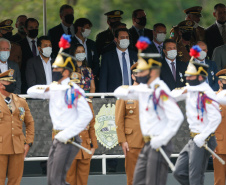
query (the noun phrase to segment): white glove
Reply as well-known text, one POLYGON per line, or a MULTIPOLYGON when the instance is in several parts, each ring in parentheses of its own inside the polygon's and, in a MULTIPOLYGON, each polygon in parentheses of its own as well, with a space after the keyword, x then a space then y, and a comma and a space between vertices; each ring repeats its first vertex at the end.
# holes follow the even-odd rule
POLYGON ((159 148, 163 145, 161 140, 157 137, 153 137, 151 140, 150 144, 153 149, 158 149, 159 148))
POLYGON ((61 135, 61 132, 57 134, 54 138, 61 142, 66 144, 68 140, 69 139, 65 138, 65 135, 64 137, 62 133, 61 135))
POLYGON ((200 134, 199 134, 195 136, 193 140, 197 146, 201 148, 205 143, 205 138, 202 138, 204 137, 200 134))

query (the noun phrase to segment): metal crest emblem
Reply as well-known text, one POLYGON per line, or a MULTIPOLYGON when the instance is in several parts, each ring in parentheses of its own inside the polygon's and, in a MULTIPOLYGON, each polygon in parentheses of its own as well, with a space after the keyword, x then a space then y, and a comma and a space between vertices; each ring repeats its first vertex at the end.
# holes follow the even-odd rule
POLYGON ((118 143, 117 132, 116 134, 115 116, 115 104, 110 104, 103 104, 99 112, 96 116, 95 128, 97 139, 103 146, 109 149, 111 149, 115 147, 118 143))

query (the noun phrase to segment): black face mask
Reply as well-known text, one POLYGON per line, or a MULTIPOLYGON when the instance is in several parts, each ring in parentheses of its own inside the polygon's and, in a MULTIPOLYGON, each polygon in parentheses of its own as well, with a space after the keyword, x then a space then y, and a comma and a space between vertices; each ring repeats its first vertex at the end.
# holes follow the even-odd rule
POLYGON ((118 21, 114 22, 110 22, 110 25, 112 29, 116 23, 117 23, 121 21, 118 21))
POLYGON ((28 30, 28 36, 31 38, 36 38, 38 34, 38 29, 31 29, 33 30, 28 30))
POLYGON ((140 18, 136 18, 139 19, 139 22, 135 22, 138 24, 142 26, 145 26, 147 21, 146 17, 142 17, 140 18))
POLYGON ((72 14, 67 14, 67 16, 66 14, 64 18, 66 23, 68 24, 72 24, 74 20, 74 15, 72 14))
POLYGON ((16 87, 15 88, 15 84, 10 84, 8 85, 4 85, 5 87, 5 91, 10 92, 8 93, 13 93, 14 92, 16 87))
POLYGON ((223 21, 216 21, 220 24, 223 25, 226 21, 221 22, 223 21))
POLYGON ((22 25, 18 27, 18 32, 24 35, 26 35, 26 32, 24 30, 24 26, 22 25))
POLYGON ((182 38, 186 41, 190 41, 192 34, 192 32, 185 32, 183 33, 182 34, 182 38))
POLYGON ((63 77, 61 72, 57 72, 59 71, 55 72, 52 72, 52 81, 57 81, 57 82, 63 77))
POLYGON ((3 38, 8 39, 11 37, 12 37, 12 32, 7 32, 6 34, 2 34, 3 36, 3 38))
POLYGON ((150 72, 148 75, 140 77, 136 76, 136 82, 139 83, 147 84, 148 80, 149 82, 150 76, 150 72))
POLYGON ((186 80, 187 83, 191 86, 195 86, 200 84, 201 83, 198 79, 198 76, 196 76, 196 79, 192 80, 186 80))
POLYGON ((226 84, 223 84, 223 89, 226 89, 226 84))

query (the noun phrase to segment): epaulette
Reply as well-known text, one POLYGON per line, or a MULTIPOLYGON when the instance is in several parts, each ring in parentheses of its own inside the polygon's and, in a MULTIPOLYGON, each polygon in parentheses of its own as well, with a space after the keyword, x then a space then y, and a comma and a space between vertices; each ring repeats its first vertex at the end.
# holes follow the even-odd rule
POLYGON ((50 84, 58 84, 58 82, 56 81, 54 81, 50 84))
POLYGON ((37 87, 36 89, 37 89, 41 90, 46 88, 42 87, 37 87))
POLYGON ((181 90, 185 88, 183 87, 179 87, 175 88, 175 90, 181 90))
POLYGON ((22 97, 17 94, 16 95, 17 97, 25 100, 27 99, 24 97, 22 97))

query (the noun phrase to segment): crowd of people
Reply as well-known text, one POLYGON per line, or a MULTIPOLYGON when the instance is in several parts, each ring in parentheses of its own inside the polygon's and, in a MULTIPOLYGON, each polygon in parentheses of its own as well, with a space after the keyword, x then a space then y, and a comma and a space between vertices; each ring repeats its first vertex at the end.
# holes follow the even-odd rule
MULTIPOLYGON (((18 156, 21 164, 33 142, 34 136, 34 122, 27 104, 13 94, 29 94, 32 98, 50 99, 50 113, 53 124, 53 144, 49 153, 48 170, 48 183, 53 185, 66 180, 72 184, 87 184, 88 179, 91 155, 87 155, 68 145, 64 145, 69 139, 81 143, 80 137, 86 138, 82 143, 94 153, 97 145, 94 127, 95 120, 92 104, 92 100, 84 98, 84 93, 107 92, 115 92, 115 96, 126 99, 131 96, 131 100, 126 101, 118 100, 116 104, 116 120, 118 140, 126 157, 126 163, 127 183, 166 184, 167 163, 156 149, 163 146, 168 156, 172 153, 172 147, 171 138, 175 135, 183 120, 183 116, 175 101, 169 95, 171 90, 184 87, 186 82, 190 84, 186 91, 187 113, 192 140, 185 147, 179 157, 174 174, 175 178, 182 184, 203 184, 203 175, 209 156, 206 151, 201 149, 206 138, 211 149, 215 148, 215 139, 212 134, 221 122, 221 115, 215 106, 213 91, 225 89, 226 61, 224 57, 226 52, 226 6, 221 3, 214 5, 213 15, 216 19, 216 23, 205 29, 199 25, 202 7, 196 6, 184 10, 185 18, 170 30, 170 38, 166 38, 167 30, 164 23, 155 23, 152 29, 146 28, 147 17, 143 9, 134 10, 132 14, 132 27, 128 29, 126 24, 122 22, 123 10, 114 10, 104 14, 107 18, 108 29, 96 35, 96 42, 88 38, 92 29, 92 22, 86 18, 79 18, 74 21, 74 8, 69 5, 62 5, 59 11, 61 23, 48 31, 48 35, 38 37, 39 23, 36 18, 29 18, 25 15, 18 16, 15 25, 18 31, 15 35, 12 35, 12 20, 8 19, 0 22, 0 92, 5 101, 4 114, 8 116, 8 121, 16 122, 18 118, 14 118, 13 114, 18 107, 19 123, 25 122, 28 135, 24 144, 24 136, 20 127, 16 128, 11 125, 14 139, 14 129, 21 133, 20 140, 16 139, 10 142, 20 142, 18 149, 14 146, 0 154, 0 162, 4 164, 4 170, 1 174, 1 184, 5 183, 6 168, 14 170, 8 170, 9 183, 20 184, 22 167, 18 170, 3 162, 7 160, 14 162, 18 156), (64 52, 73 56, 73 60, 66 58, 64 65, 58 63, 65 59, 59 54, 59 42, 62 34, 71 35, 70 48, 64 50, 64 52), (150 53, 157 53, 159 57, 152 59, 147 58, 141 59, 136 44, 140 36, 148 37, 151 43, 143 52, 144 56, 150 53), (54 80, 63 86, 68 84, 78 92, 73 108, 67 91, 59 86, 48 88, 54 80), (199 108, 192 100, 196 99, 200 100, 205 91, 212 92, 208 96, 209 105, 201 110, 203 114, 199 114, 199 108), (189 53, 193 45, 197 45, 201 49, 200 56, 194 59, 193 64, 189 63, 191 57, 189 53), (71 72, 76 72, 77 84, 71 85, 71 72), (126 118, 135 122, 134 127, 126 126, 126 118), (197 161, 195 154, 203 155, 202 160, 197 161), (62 126, 60 121, 65 118, 70 120, 62 126), (146 64, 139 67, 139 59, 146 64), (188 161, 192 163, 192 168, 187 168, 188 161), (164 106, 159 105, 159 99, 163 100, 164 106), (154 89, 154 94, 150 97, 150 89, 154 89), (197 107, 198 121, 194 117, 197 107), (151 86, 146 91, 144 84, 151 86), (197 92, 193 86, 197 87, 201 92, 197 92), (205 123, 200 127, 203 117, 205 123), (25 145, 25 154, 23 149, 20 145, 25 145), (60 109, 65 114, 58 114, 60 109), (149 135, 156 136, 153 140, 149 135), (66 91, 66 97, 61 95, 66 91), (208 128, 211 123, 214 127, 208 128), (16 83, 11 83, 13 78, 16 83), (145 88, 145 93, 140 91, 145 88), (139 113, 145 114, 139 117, 139 113), (150 162, 153 166, 147 166, 150 162), (68 107, 64 106, 66 101, 68 107), (75 119, 77 124, 73 124, 75 119), (147 172, 151 176, 146 176, 147 172), (139 100, 140 106, 136 100, 139 100), (138 87, 134 87, 140 83, 138 87)), ((1 144, 6 136, 0 136, 0 144, 1 144)), ((216 161, 214 165, 219 166, 216 161)), ((1 110, 0 116, 3 117, 1 110)))

